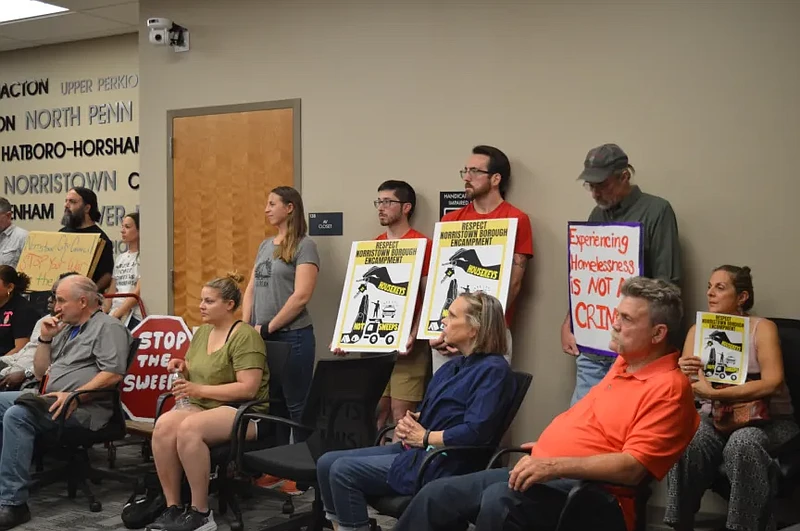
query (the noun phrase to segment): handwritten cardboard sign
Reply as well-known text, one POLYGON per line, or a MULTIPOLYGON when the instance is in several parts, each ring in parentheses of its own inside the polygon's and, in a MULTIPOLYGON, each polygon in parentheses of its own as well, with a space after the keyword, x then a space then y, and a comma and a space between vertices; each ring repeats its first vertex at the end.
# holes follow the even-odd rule
POLYGON ((18 270, 30 276, 31 280, 30 291, 50 291, 54 283, 62 273, 73 271, 91 278, 105 243, 98 234, 83 234, 33 231, 29 233, 18 264, 18 270))
POLYGON ((609 348, 612 326, 617 316, 617 307, 621 298, 621 286, 627 278, 641 275, 643 271, 642 227, 640 223, 608 223, 568 222, 568 261, 571 327, 580 352, 616 356, 609 348))

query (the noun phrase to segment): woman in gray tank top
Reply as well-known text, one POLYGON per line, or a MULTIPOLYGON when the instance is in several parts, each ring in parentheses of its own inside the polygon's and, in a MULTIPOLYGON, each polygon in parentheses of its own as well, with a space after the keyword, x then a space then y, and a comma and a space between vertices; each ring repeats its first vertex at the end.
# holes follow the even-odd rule
MULTIPOLYGON (((693 388, 698 399, 725 403, 748 402, 765 398, 769 405, 769 420, 722 433, 713 425, 709 409, 704 408, 701 423, 692 441, 679 461, 668 474, 668 501, 664 522, 678 530, 693 529, 694 518, 705 490, 717 479, 721 463, 731 484, 726 528, 736 530, 768 529, 775 524, 769 506, 774 493, 769 474, 771 459, 769 452, 793 437, 800 431, 793 418, 790 397, 784 381, 783 360, 776 324, 766 319, 750 317, 750 331, 751 345, 747 380, 744 384, 715 389, 699 374, 703 363, 694 355, 695 325, 690 329, 679 364, 683 372, 693 379, 693 388)), ((754 293, 750 268, 724 265, 714 271, 709 281, 707 295, 709 312, 745 316, 754 304, 754 293)))
MULTIPOLYGON (((301 196, 294 188, 282 186, 273 189, 269 195, 265 213, 270 224, 277 229, 277 235, 268 238, 261 243, 243 300, 243 319, 257 329, 265 340, 285 342, 291 344, 291 354, 286 371, 287 380, 282 385, 291 419, 300 423, 306 396, 311 383, 315 358, 315 340, 312 321, 306 306, 312 296, 316 283, 320 261, 316 245, 307 235, 307 225, 301 196)), ((303 435, 295 431, 293 439, 297 440, 303 435)))

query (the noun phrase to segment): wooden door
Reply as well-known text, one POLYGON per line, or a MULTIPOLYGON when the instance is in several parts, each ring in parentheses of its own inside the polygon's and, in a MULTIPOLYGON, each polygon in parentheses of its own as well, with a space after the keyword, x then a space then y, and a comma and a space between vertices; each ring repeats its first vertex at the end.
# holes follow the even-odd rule
POLYGON ((184 318, 190 327, 201 324, 198 306, 202 287, 207 281, 232 271, 239 271, 245 278, 240 289, 245 290, 259 244, 275 231, 266 223, 264 212, 269 190, 282 185, 294 186, 295 119, 293 107, 181 117, 172 119, 173 199, 173 314, 184 318))

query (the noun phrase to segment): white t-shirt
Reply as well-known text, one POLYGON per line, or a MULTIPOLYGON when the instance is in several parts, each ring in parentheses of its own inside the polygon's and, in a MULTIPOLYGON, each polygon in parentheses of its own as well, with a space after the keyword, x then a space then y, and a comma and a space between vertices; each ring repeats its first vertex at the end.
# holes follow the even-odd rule
MULTIPOLYGON (((116 285, 116 293, 130 293, 134 292, 136 285, 139 280, 139 253, 123 252, 117 258, 114 266, 113 275, 116 285)), ((137 302, 131 312, 121 320, 126 326, 132 314, 138 320, 143 319, 137 302)), ((120 297, 112 299, 111 311, 121 306, 128 299, 120 297)))

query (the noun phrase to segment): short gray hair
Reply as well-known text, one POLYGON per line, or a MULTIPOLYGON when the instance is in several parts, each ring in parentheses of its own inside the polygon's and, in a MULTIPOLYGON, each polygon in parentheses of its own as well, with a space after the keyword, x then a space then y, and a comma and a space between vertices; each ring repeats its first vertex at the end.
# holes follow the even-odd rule
POLYGON ((683 316, 683 304, 679 287, 662 279, 652 279, 640 276, 627 279, 623 284, 621 290, 622 296, 642 299, 647 301, 648 305, 651 323, 655 325, 662 324, 666 325, 668 330, 667 339, 671 346, 678 346, 679 334, 683 316))
POLYGON ((3 197, 0 197, 0 213, 5 213, 13 210, 13 206, 12 205, 7 198, 3 197))
POLYGON ((90 278, 80 275, 73 275, 61 279, 59 283, 65 283, 70 289, 71 296, 78 298, 82 296, 86 297, 88 301, 94 302, 98 305, 102 304, 103 300, 103 295, 99 291, 97 285, 90 278))

